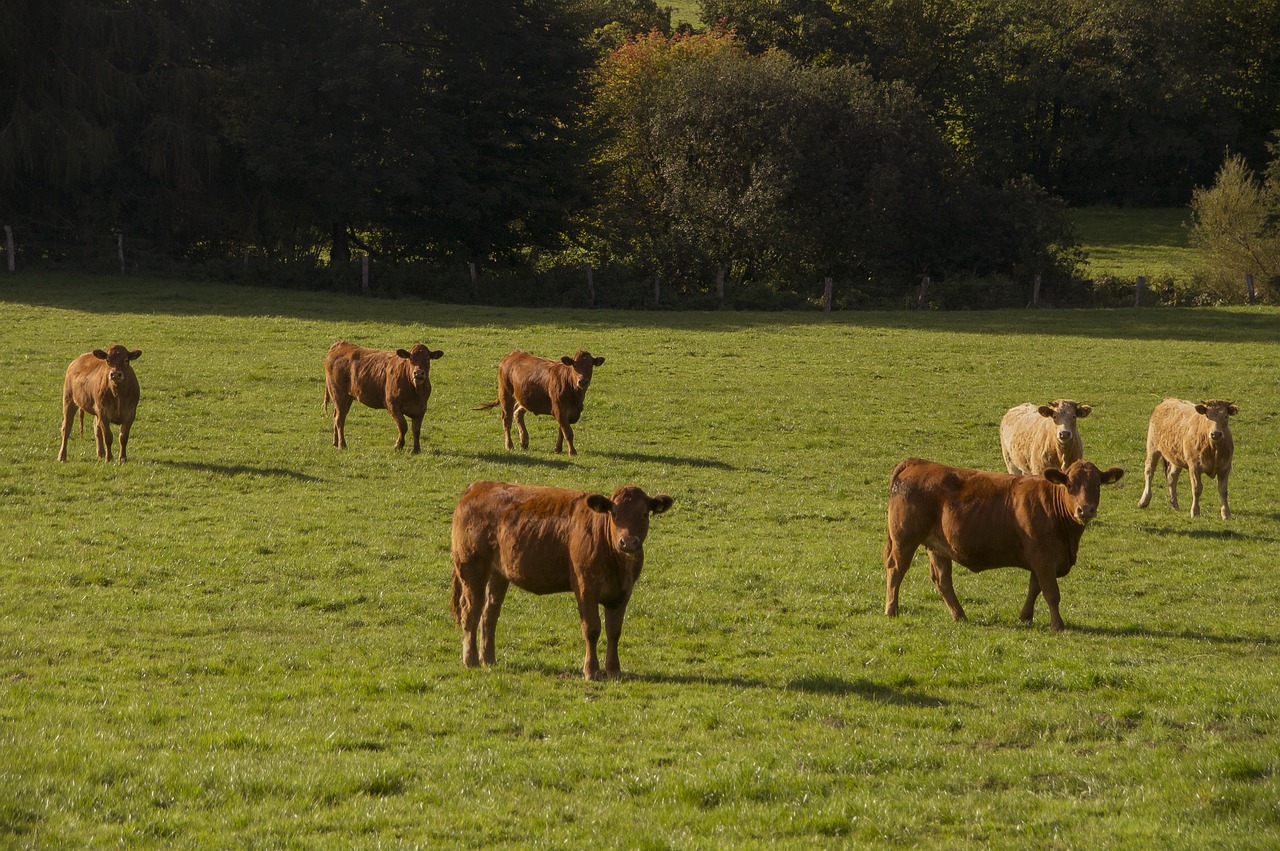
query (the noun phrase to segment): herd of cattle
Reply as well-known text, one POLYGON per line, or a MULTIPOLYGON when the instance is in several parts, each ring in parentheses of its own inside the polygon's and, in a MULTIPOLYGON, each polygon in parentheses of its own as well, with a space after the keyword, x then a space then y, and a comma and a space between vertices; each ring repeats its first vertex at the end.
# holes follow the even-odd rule
MULTIPOLYGON (((1119 481, 1124 471, 1117 466, 1103 471, 1085 459, 1077 422, 1091 413, 1090 406, 1064 399, 1045 405, 1023 404, 1010 409, 1000 423, 1000 445, 1008 473, 963 469, 914 458, 904 459, 891 473, 885 550, 886 616, 897 614, 899 586, 919 546, 928 550, 931 578, 956 621, 965 618, 951 581, 953 561, 975 572, 997 567, 1020 567, 1030 572, 1028 593, 1019 617, 1030 622, 1037 597, 1043 595, 1050 612, 1050 628, 1061 629, 1058 583, 1076 562, 1081 535, 1098 510, 1101 486, 1119 481)), ((463 630, 463 663, 469 667, 494 664, 496 625, 509 584, 537 594, 574 592, 585 642, 584 677, 594 679, 601 675, 597 654, 602 606, 607 644, 604 676, 619 676, 618 642, 627 605, 642 568, 650 517, 672 508, 673 498, 628 485, 607 496, 557 488, 485 481, 466 486, 453 513, 451 537, 453 568, 451 611, 463 630)), ((333 445, 345 449, 345 420, 353 400, 390 412, 399 430, 395 448, 403 448, 409 423, 413 430, 413 452, 419 452, 421 426, 431 392, 430 363, 444 355, 421 344, 394 351, 374 350, 340 340, 331 345, 325 363, 325 409, 334 404, 333 445)), ((1232 402, 1166 399, 1155 408, 1149 422, 1140 508, 1149 505, 1156 466, 1163 464, 1172 508, 1178 508, 1176 487, 1181 469, 1190 471, 1193 516, 1199 516, 1202 474, 1217 478, 1222 517, 1229 520, 1228 483, 1234 449, 1228 419, 1239 411, 1232 402)), ((506 449, 514 449, 509 428, 515 419, 523 448, 529 447, 524 414, 552 415, 559 428, 554 451, 576 454, 572 426, 578 422, 594 368, 605 361, 583 350, 554 362, 517 350, 504 357, 498 368, 498 398, 475 410, 501 407, 506 449)), ((120 426, 119 461, 126 462, 128 439, 139 401, 139 385, 132 364, 143 352, 115 345, 78 356, 65 371, 60 461, 65 461, 74 416, 93 415, 98 458, 112 460, 112 424, 120 426)))

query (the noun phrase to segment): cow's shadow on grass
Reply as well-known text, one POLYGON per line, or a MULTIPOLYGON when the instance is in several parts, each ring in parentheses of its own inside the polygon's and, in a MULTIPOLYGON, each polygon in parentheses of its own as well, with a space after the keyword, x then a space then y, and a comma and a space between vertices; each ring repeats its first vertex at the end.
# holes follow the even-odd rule
POLYGON ((1271 647, 1280 646, 1280 638, 1262 635, 1245 636, 1241 635, 1225 635, 1202 632, 1186 629, 1178 631, 1155 629, 1137 625, 1119 627, 1090 625, 1071 623, 1068 627, 1068 631, 1114 638, 1142 638, 1191 641, 1225 646, 1238 645, 1263 645, 1271 647))
POLYGON ((952 701, 913 690, 876 683, 865 678, 849 680, 839 677, 814 675, 792 678, 780 687, 774 683, 756 677, 706 675, 694 673, 674 674, 649 672, 635 673, 624 673, 623 679, 666 684, 724 686, 734 688, 775 689, 841 697, 859 697, 873 702, 896 705, 931 708, 938 708, 951 705, 952 701))
POLYGON ((1204 540, 1237 541, 1253 541, 1269 543, 1280 543, 1280 539, 1267 536, 1252 535, 1232 529, 1218 528, 1185 528, 1145 525, 1140 527, 1143 533, 1162 537, 1175 535, 1204 540))
POLYGON ((722 461, 702 458, 665 455, 656 455, 632 452, 618 452, 602 451, 597 453, 602 457, 619 460, 713 469, 731 471, 735 469, 732 465, 722 461))
POLYGON ((568 457, 555 456, 549 457, 530 453, 526 450, 519 451, 500 452, 458 453, 479 461, 497 464, 530 467, 541 467, 559 469, 567 469, 575 465, 568 457))
POLYGON ((275 467, 258 467, 247 465, 234 465, 216 464, 204 462, 189 462, 160 460, 152 462, 165 466, 211 473, 228 476, 246 475, 267 478, 286 478, 306 482, 321 482, 321 478, 285 468, 275 467))

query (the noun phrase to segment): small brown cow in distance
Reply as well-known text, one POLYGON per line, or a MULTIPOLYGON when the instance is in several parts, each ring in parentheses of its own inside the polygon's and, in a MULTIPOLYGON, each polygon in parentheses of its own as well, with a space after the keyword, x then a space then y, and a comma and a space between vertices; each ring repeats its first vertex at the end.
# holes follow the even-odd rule
POLYGON ((1101 485, 1114 483, 1124 475, 1120 467, 1101 471, 1089 461, 1076 461, 1065 472, 1051 467, 1039 476, 1013 475, 957 468, 910 457, 897 465, 891 477, 884 558, 886 573, 886 616, 897 615, 899 586, 919 545, 929 552, 931 578, 956 621, 966 617, 952 585, 953 561, 976 572, 998 567, 1020 567, 1030 572, 1028 593, 1019 619, 1030 622, 1037 596, 1042 593, 1050 611, 1050 628, 1060 631, 1064 625, 1060 616, 1058 579, 1067 575, 1077 559, 1080 538, 1097 511, 1101 485))
POLYGON ((63 393, 63 420, 58 461, 66 461, 68 440, 76 410, 80 412, 81 434, 83 434, 83 418, 85 411, 93 415, 98 457, 108 461, 112 460, 112 440, 111 424, 119 424, 119 461, 127 462, 127 445, 140 396, 139 383, 130 362, 142 356, 142 350, 129 350, 117 343, 106 350, 96 349, 73 360, 66 370, 63 393))
POLYGON ((515 350, 502 359, 498 368, 498 399, 475 409, 484 411, 501 405, 506 450, 514 449, 510 431, 513 415, 518 427, 522 449, 528 449, 528 436, 524 416, 526 412, 538 415, 553 415, 559 427, 554 451, 559 454, 567 440, 570 455, 576 455, 572 425, 577 423, 583 410, 585 396, 592 379, 593 368, 604 363, 605 357, 593 357, 588 351, 580 350, 571 358, 565 355, 558 362, 515 350))
POLYGON ((612 496, 555 488, 485 481, 470 484, 461 495, 452 517, 452 594, 450 606, 456 623, 463 627, 462 657, 466 668, 495 663, 495 628, 509 583, 537 595, 573 591, 576 599, 586 649, 582 671, 586 679, 600 678, 597 648, 601 625, 599 607, 604 606, 607 643, 605 676, 621 676, 618 647, 626 608, 644 564, 644 546, 651 515, 669 511, 674 500, 664 493, 651 497, 635 485, 619 488, 612 496))
POLYGON ((403 449, 407 428, 406 417, 411 421, 413 434, 413 453, 419 453, 421 425, 432 389, 429 376, 430 362, 443 356, 443 351, 434 351, 420 343, 408 350, 385 351, 365 348, 340 339, 331 345, 325 361, 326 381, 324 407, 326 411, 331 398, 334 404, 333 446, 345 449, 345 420, 354 399, 369 407, 388 410, 396 423, 399 432, 394 448, 403 449))
POLYGON ((1092 407, 1067 399, 1058 399, 1047 405, 1025 403, 1009 409, 1002 419, 1000 426, 1000 438, 1003 457, 1009 473, 1037 475, 1050 468, 1065 470, 1074 462, 1083 458, 1083 443, 1078 431, 1077 420, 1089 416, 1092 407))
POLYGON ((1144 470, 1145 485, 1138 507, 1146 508, 1151 499, 1153 477, 1158 460, 1163 463, 1169 491, 1169 503, 1174 510, 1179 508, 1176 490, 1177 481, 1182 468, 1190 471, 1192 492, 1191 517, 1199 517, 1202 488, 1201 473, 1216 478, 1221 504, 1220 514, 1223 519, 1232 518, 1228 500, 1228 480, 1232 468, 1234 445, 1228 419, 1238 413, 1238 408, 1232 401, 1208 400, 1198 404, 1169 397, 1154 409, 1149 422, 1144 470))

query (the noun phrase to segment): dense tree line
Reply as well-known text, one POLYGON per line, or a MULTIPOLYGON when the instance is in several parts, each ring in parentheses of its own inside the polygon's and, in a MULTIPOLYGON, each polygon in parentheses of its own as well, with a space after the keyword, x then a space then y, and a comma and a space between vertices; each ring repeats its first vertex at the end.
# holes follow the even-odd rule
POLYGON ((0 0, 0 223, 11 225, 27 258, 113 259, 112 234, 126 233, 132 255, 146 261, 265 268, 274 276, 330 268, 344 275, 354 251, 372 256, 380 269, 413 268, 419 290, 432 267, 542 270, 551 299, 566 298, 547 269, 605 266, 618 278, 660 279, 675 296, 705 294, 719 272, 739 288, 782 297, 823 277, 835 278, 841 304, 872 303, 918 279, 988 281, 970 303, 1017 302, 1028 277, 1040 274, 1066 298, 1073 272, 1072 240, 1055 195, 1073 202, 1184 203, 1214 176, 1228 150, 1261 169, 1269 131, 1280 126, 1280 0, 865 0, 703 0, 707 33, 673 33, 669 13, 653 0, 371 0, 274 0, 185 4, 151 0, 0 0))

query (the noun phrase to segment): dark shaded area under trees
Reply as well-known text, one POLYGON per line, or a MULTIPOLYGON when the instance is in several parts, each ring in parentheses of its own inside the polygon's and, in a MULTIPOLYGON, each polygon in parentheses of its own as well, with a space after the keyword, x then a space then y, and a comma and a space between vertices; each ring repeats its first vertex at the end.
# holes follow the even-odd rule
POLYGON ((704 0, 713 33, 672 35, 669 13, 652 0, 487 0, 434 4, 414 0, 268 0, 255 4, 182 4, 155 0, 0 0, 0 220, 15 231, 21 264, 143 270, 308 287, 358 288, 360 255, 373 260, 373 292, 510 303, 650 305, 657 279, 665 305, 715 306, 715 278, 728 279, 729 304, 762 308, 813 303, 822 278, 834 279, 836 306, 901 306, 924 275, 938 282, 936 305, 982 307, 1025 303, 1032 275, 1043 276, 1046 297, 1061 305, 1086 299, 1062 203, 1180 204, 1213 178, 1228 149, 1261 169, 1269 132, 1280 123, 1280 1, 996 0, 704 0))

